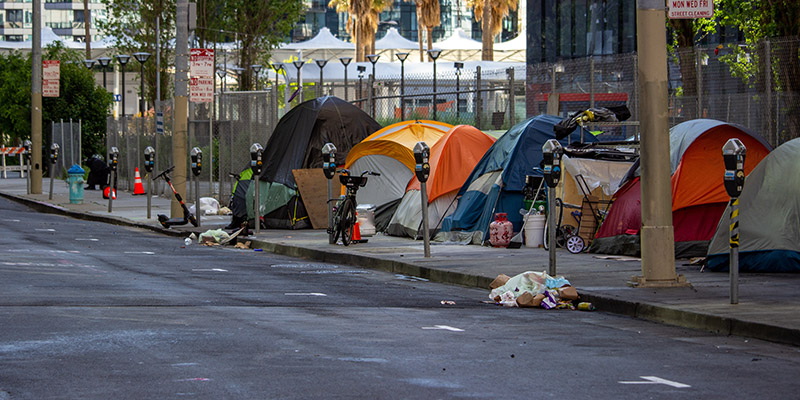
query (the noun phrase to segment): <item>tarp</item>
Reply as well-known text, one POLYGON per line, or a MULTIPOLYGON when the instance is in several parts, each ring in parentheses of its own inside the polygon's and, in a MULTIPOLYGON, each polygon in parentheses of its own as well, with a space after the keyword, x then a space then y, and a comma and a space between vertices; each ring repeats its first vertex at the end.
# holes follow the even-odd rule
MULTIPOLYGON (((800 138, 782 144, 762 160, 746 178, 742 193, 739 198, 739 270, 743 272, 800 272, 800 162, 800 138)), ((715 271, 729 271, 729 247, 730 205, 723 213, 709 246, 707 264, 708 269, 715 271)), ((751 154, 748 146, 745 162, 747 162, 751 154)))
POLYGON ((414 174, 415 164, 413 153, 413 147, 422 140, 430 147, 436 144, 453 126, 442 122, 423 120, 399 122, 377 131, 352 148, 345 161, 345 167, 353 174, 359 174, 366 170, 380 173, 382 176, 371 176, 366 186, 359 189, 357 196, 357 204, 372 204, 377 207, 375 218, 378 231, 385 229, 393 213, 396 205, 403 196, 406 188, 414 174))
MULTIPOLYGON (((723 186, 724 167, 721 148, 729 138, 738 138, 748 147, 744 173, 749 173, 769 152, 771 148, 759 135, 740 125, 707 119, 699 119, 678 124, 670 130, 670 157, 672 172, 671 184, 672 190, 672 207, 676 257, 692 257, 705 255, 710 240, 729 198, 723 186)), ((641 227, 641 196, 639 187, 637 162, 627 176, 632 179, 619 190, 612 205, 589 250, 596 253, 639 255, 638 245, 622 249, 618 245, 617 241, 632 242, 624 236, 637 235, 641 227)))
MULTIPOLYGON (((454 211, 456 194, 481 158, 496 140, 472 126, 459 125, 450 129, 444 137, 431 147, 430 158, 431 171, 426 186, 428 200, 429 228, 432 235, 436 233, 443 218, 454 211)), ((421 184, 415 175, 410 182, 402 199, 389 224, 386 233, 390 235, 418 238, 422 237, 422 219, 421 184)))
MULTIPOLYGON (((321 150, 325 143, 331 142, 337 147, 336 158, 337 165, 341 165, 351 148, 372 133, 381 128, 379 124, 357 107, 337 97, 325 96, 302 103, 291 110, 279 121, 264 150, 262 157, 265 162, 260 176, 261 214, 266 216, 267 227, 278 228, 298 228, 310 226, 298 196, 297 186, 291 170, 309 168, 322 168, 321 150), (270 215, 277 211, 279 215, 270 215)), ((250 187, 247 194, 251 199, 255 187, 250 187)), ((250 209, 250 219, 253 214, 250 209)))
MULTIPOLYGON (((436 240, 480 244, 485 239, 489 224, 494 218, 494 213, 506 213, 515 230, 520 231, 522 224, 522 216, 519 212, 523 204, 523 190, 526 175, 542 175, 534 171, 533 167, 539 167, 542 160, 542 146, 548 139, 555 139, 553 126, 559 122, 560 118, 548 115, 540 115, 528 119, 514 126, 494 143, 473 170, 467 180, 458 192, 458 206, 453 214, 444 219, 440 231, 436 236, 436 240)), ((568 145, 568 137, 560 141, 564 146, 568 145)), ((594 142, 598 140, 593 137, 587 137, 587 141, 594 142)))

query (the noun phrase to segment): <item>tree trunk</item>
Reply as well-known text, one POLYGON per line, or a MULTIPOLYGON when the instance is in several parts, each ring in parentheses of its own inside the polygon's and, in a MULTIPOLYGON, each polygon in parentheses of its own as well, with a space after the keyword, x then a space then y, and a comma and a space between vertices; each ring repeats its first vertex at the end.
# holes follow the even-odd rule
POLYGON ((90 15, 88 3, 88 0, 83 0, 83 8, 85 31, 85 45, 86 59, 88 60, 92 59, 91 52, 91 46, 90 41, 91 43, 90 28, 90 15))
POLYGON ((357 20, 354 25, 356 31, 355 36, 356 44, 355 42, 356 52, 356 62, 362 62, 365 60, 363 35, 362 31, 363 31, 360 20, 357 20))
POLYGON ((484 0, 484 4, 482 16, 482 61, 493 61, 492 46, 492 35, 490 23, 491 23, 491 6, 490 1, 484 0))
MULTIPOLYGON (((429 50, 433 48, 432 35, 432 33, 433 27, 426 27, 427 31, 427 45, 429 50)), ((432 61, 432 59, 429 55, 429 60, 427 61, 432 61)))
POLYGON ((417 14, 417 24, 418 40, 419 46, 420 62, 424 62, 423 36, 423 27, 421 23, 422 19, 420 14, 421 10, 418 3, 416 8, 417 14))

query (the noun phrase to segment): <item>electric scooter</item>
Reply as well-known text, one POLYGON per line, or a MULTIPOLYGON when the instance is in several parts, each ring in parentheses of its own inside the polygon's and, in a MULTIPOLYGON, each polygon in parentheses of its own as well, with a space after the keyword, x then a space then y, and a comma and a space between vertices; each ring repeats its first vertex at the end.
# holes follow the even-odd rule
POLYGON ((182 219, 176 218, 170 219, 167 215, 161 214, 157 215, 159 223, 165 228, 169 228, 174 225, 183 225, 190 223, 197 228, 198 224, 196 218, 189 210, 185 204, 181 196, 174 187, 168 174, 173 171, 175 167, 173 166, 164 171, 155 177, 154 179, 163 178, 171 189, 176 199, 180 204, 183 210, 184 214, 182 219))

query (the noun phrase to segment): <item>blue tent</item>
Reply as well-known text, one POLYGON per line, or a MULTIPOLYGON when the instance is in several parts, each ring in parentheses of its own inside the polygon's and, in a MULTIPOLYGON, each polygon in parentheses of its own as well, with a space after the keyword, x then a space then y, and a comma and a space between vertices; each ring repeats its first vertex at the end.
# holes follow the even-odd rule
MULTIPOLYGON (((476 244, 482 243, 486 236, 489 224, 493 221, 495 213, 506 213, 516 232, 522 228, 522 215, 518 212, 522 207, 524 197, 522 192, 525 182, 526 175, 542 175, 534 172, 533 168, 539 166, 543 159, 542 147, 547 140, 556 138, 553 128, 562 118, 548 115, 540 115, 528 119, 514 126, 497 140, 478 163, 458 193, 458 204, 455 212, 443 220, 435 240, 466 242, 476 244)), ((591 142, 598 141, 592 136, 588 134, 584 141, 591 142)), ((569 144, 569 136, 559 141, 565 146, 569 144)))

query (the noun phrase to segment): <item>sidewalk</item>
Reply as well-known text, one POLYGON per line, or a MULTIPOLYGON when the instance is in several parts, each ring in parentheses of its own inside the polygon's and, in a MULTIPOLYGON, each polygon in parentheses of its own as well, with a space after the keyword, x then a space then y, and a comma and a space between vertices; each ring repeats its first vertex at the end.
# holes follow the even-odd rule
MULTIPOLYGON (((719 334, 743 336, 800 346, 800 274, 740 274, 739 289, 739 305, 729 305, 729 278, 727 273, 700 272, 699 266, 689 266, 687 260, 676 260, 676 273, 685 275, 692 287, 676 288, 633 288, 626 285, 632 276, 641 274, 641 261, 637 259, 601 259, 602 255, 584 253, 575 255, 559 248, 557 259, 557 273, 566 277, 578 290, 582 301, 591 301, 600 310, 668 324, 714 332, 719 334)), ((488 301, 488 284, 500 273, 512 276, 525 271, 548 271, 548 252, 539 248, 506 249, 475 246, 432 244, 430 258, 423 257, 423 241, 380 235, 372 236, 367 243, 348 246, 329 245, 325 230, 262 230, 258 236, 250 236, 252 247, 275 253, 326 262, 344 263, 428 279, 432 281, 485 288, 488 301)), ((167 230, 160 227, 156 218, 158 213, 169 214, 169 199, 152 197, 152 219, 146 219, 146 196, 134 196, 120 190, 110 213, 100 191, 85 191, 83 205, 69 205, 68 186, 62 181, 55 181, 53 200, 48 200, 49 180, 43 180, 43 195, 27 195, 25 179, 0 179, 0 195, 26 204, 42 212, 51 212, 74 217, 149 229, 177 236, 187 236, 189 231, 197 232, 224 227, 231 221, 229 216, 201 216, 201 227, 183 226, 167 230)), ((534 309, 519 312, 565 312, 534 309)))

